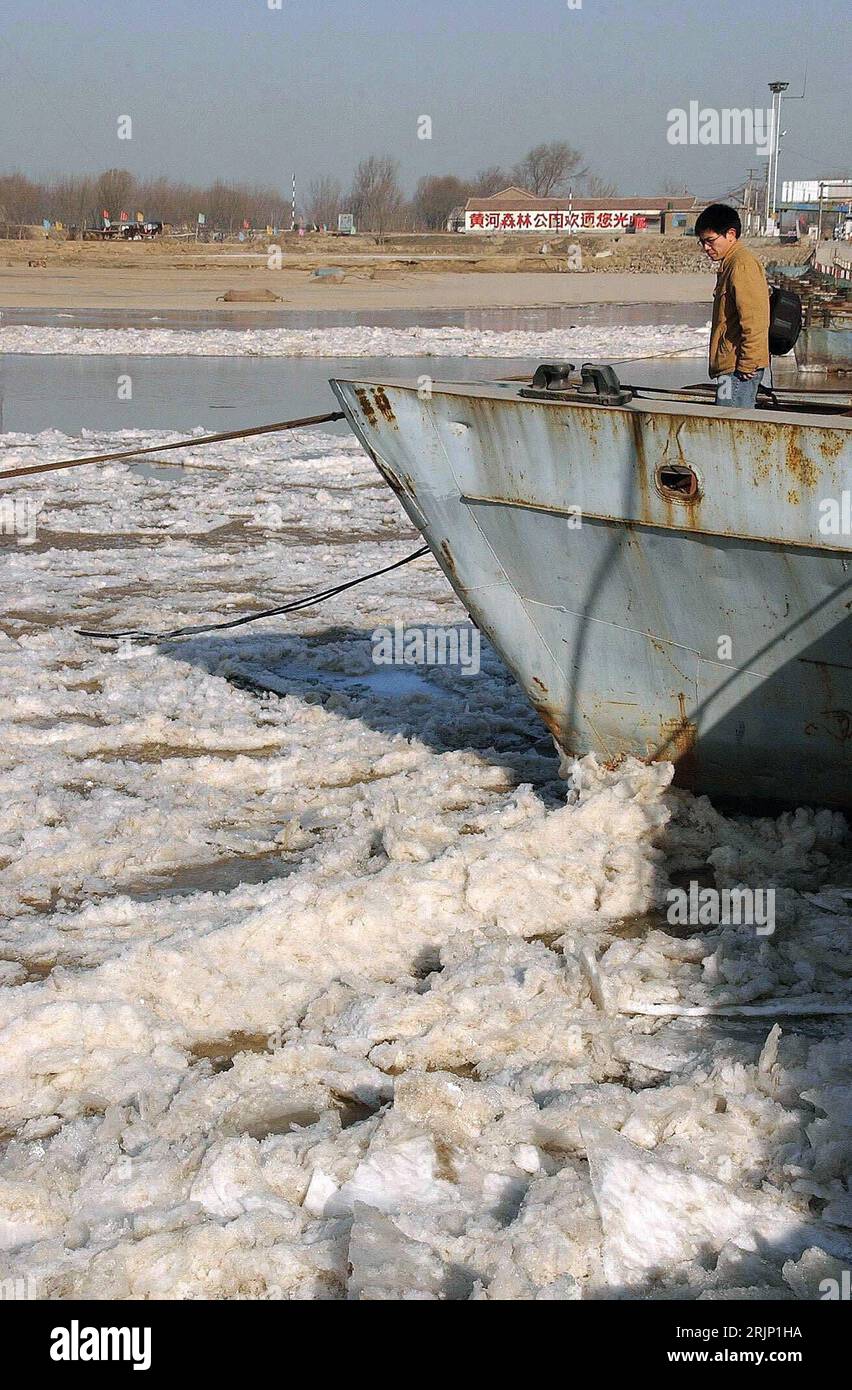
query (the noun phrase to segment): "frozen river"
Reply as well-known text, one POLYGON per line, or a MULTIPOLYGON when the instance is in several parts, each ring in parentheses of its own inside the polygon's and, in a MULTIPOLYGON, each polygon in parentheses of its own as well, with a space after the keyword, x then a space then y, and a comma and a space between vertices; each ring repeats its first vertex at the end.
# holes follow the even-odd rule
MULTIPOLYGON (((807 808, 771 818, 736 816, 669 786, 669 765, 560 769, 549 740, 498 659, 486 649, 476 675, 449 666, 377 668, 371 634, 392 624, 466 625, 466 616, 430 556, 294 615, 179 643, 134 645, 78 637, 76 626, 155 629, 240 616, 364 574, 414 550, 420 540, 354 438, 339 427, 175 452, 151 470, 113 463, 7 483, 5 517, 32 519, 31 535, 7 524, 0 538, 0 761, 0 1274, 40 1297, 578 1299, 607 1295, 811 1298, 852 1259, 849 1016, 799 1018, 797 999, 848 1006, 852 931, 848 826, 839 814, 807 808), (687 882, 773 885, 778 896, 773 936, 736 926, 676 927, 665 918, 667 889, 687 882)), ((292 340, 266 340, 267 355, 191 355, 167 350, 108 353, 77 337, 44 356, 20 340, 2 365, 0 467, 169 439, 171 431, 225 430, 332 408, 328 376, 412 373, 475 379, 523 372, 537 361, 508 337, 503 356, 363 355, 292 356, 292 340)), ((615 358, 628 329, 684 341, 658 322, 589 321, 587 353, 615 358)), ((619 367, 625 380, 700 380, 705 365, 695 356, 619 367)), ((564 324, 459 325, 463 333, 571 332, 564 324)), ((146 332, 139 324, 87 324, 71 333, 146 332)))

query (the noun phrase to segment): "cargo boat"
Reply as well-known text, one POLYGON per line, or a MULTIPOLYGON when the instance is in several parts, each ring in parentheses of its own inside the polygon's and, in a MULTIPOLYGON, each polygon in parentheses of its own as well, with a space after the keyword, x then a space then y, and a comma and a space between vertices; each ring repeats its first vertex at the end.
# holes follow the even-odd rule
POLYGON ((707 386, 675 390, 622 386, 611 367, 556 364, 540 367, 531 381, 477 384, 334 380, 331 385, 351 426, 427 543, 461 602, 514 674, 561 750, 577 755, 590 750, 613 766, 627 755, 674 761, 677 784, 716 796, 849 807, 852 799, 852 398, 842 393, 776 392, 746 411, 717 408, 707 386))

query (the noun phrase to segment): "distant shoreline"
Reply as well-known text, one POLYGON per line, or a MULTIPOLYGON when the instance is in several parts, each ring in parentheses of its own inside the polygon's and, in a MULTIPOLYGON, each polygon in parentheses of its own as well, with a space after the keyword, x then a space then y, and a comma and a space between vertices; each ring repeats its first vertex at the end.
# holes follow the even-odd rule
MULTIPOLYGON (((208 244, 168 239, 149 243, 72 242, 48 238, 0 241, 0 310, 40 309, 61 312, 89 310, 232 314, 247 323, 260 324, 271 311, 457 311, 484 309, 514 310, 616 304, 711 304, 715 276, 693 238, 654 235, 579 238, 569 246, 583 255, 581 269, 571 269, 565 241, 540 242, 539 237, 476 238, 437 234, 389 238, 379 245, 375 237, 337 238, 317 234, 303 239, 282 237, 281 244, 208 244), (222 302, 229 291, 250 296, 248 300, 222 302), (338 269, 342 277, 314 273, 338 269), (250 298, 269 295, 267 303, 250 298)), ((807 247, 751 242, 760 259, 803 260, 807 247)))
POLYGON ((41 268, 0 266, 0 309, 91 310, 210 311, 262 319, 272 310, 456 310, 494 308, 517 309, 573 305, 643 303, 711 303, 712 279, 706 275, 687 273, 596 272, 591 274, 515 272, 419 272, 389 280, 371 280, 354 275, 340 283, 326 284, 301 271, 206 269, 194 271, 169 268, 99 268, 57 265, 41 268), (226 304, 218 298, 230 289, 249 289, 273 287, 281 302, 226 304))

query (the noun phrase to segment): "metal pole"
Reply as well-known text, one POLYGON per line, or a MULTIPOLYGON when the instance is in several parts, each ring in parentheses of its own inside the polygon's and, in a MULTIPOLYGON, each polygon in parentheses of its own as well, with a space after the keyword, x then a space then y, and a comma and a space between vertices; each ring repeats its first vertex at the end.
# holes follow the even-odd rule
POLYGON ((769 153, 766 174, 766 182, 764 206, 764 235, 769 236, 769 224, 771 212, 772 165, 773 161, 774 137, 776 126, 776 98, 773 92, 769 153))
POLYGON ((782 93, 778 92, 777 122, 775 136, 775 152, 773 182, 773 196, 772 200, 773 212, 773 217, 777 218, 777 210, 778 202, 777 198, 778 186, 778 174, 780 149, 782 93))
POLYGON ((823 193, 824 185, 822 180, 819 183, 818 211, 818 228, 817 245, 820 241, 822 236, 823 204, 823 193))
POLYGON ((764 223, 763 232, 766 237, 769 233, 770 201, 770 182, 772 157, 770 144, 770 150, 766 172, 766 181, 764 193, 764 223))
POLYGON ((773 166, 776 155, 776 135, 778 127, 777 102, 778 98, 777 93, 773 91, 773 118, 771 118, 771 126, 769 148, 769 162, 766 166, 766 226, 763 230, 765 235, 769 237, 769 226, 773 212, 773 201, 774 173, 773 166))
POLYGON ((770 157, 767 172, 766 220, 767 224, 766 230, 768 235, 770 218, 774 220, 776 208, 778 160, 779 153, 780 129, 781 93, 788 89, 789 83, 778 81, 768 83, 773 96, 772 136, 770 150, 770 157))
POLYGON ((751 236, 759 229, 759 186, 755 181, 757 172, 753 167, 748 170, 748 231, 751 236))

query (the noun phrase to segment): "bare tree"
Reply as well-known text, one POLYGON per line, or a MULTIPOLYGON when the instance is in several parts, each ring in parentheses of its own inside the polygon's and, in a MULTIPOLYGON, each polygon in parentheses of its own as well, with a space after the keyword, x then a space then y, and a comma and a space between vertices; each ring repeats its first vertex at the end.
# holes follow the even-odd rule
POLYGON ((94 191, 98 213, 107 212, 113 221, 117 220, 121 211, 131 212, 131 205, 135 202, 136 178, 127 170, 113 168, 100 175, 96 181, 94 191))
POLYGON ((85 176, 73 176, 60 180, 45 189, 45 215, 62 222, 68 228, 75 228, 80 238, 86 227, 95 221, 97 214, 97 202, 94 180, 85 176))
POLYGON ((14 172, 0 177, 0 208, 6 221, 16 224, 33 224, 41 221, 44 216, 44 195, 41 187, 19 172, 14 172))
POLYGON ((240 229, 243 221, 247 219, 249 191, 244 185, 236 185, 217 181, 203 194, 208 222, 213 228, 230 233, 240 229))
POLYGON ((199 189, 186 184, 175 183, 163 177, 157 177, 141 183, 138 190, 138 206, 149 220, 158 221, 174 226, 196 223, 198 212, 206 212, 205 194, 199 189))
POLYGON ((471 182, 471 196, 490 197, 506 188, 511 182, 511 177, 500 166, 490 166, 479 171, 471 182))
POLYGON ((357 227, 376 233, 381 240, 387 231, 392 229, 399 217, 403 202, 403 197, 398 180, 398 165, 391 157, 370 156, 359 164, 355 174, 351 196, 351 203, 357 227))
MULTIPOLYGON (((253 227, 290 228, 292 220, 292 200, 285 200, 280 192, 270 187, 258 185, 249 187, 245 215, 253 227)), ((297 207, 297 218, 300 213, 297 207)))
POLYGON ((343 190, 338 180, 328 177, 322 177, 312 182, 308 191, 307 214, 308 221, 319 226, 335 226, 338 215, 343 209, 343 190))
POLYGON ((471 195, 471 185, 452 175, 423 177, 419 182, 412 203, 412 209, 416 224, 429 230, 445 230, 452 210, 465 203, 471 195))
POLYGON ((594 174, 592 174, 587 177, 586 185, 588 196, 595 198, 604 198, 617 196, 618 191, 617 186, 613 183, 605 180, 594 174))
POLYGON ((688 189, 684 181, 671 178, 668 178, 663 181, 662 188, 662 194, 672 196, 683 196, 688 194, 688 189))
POLYGON ((586 176, 588 171, 582 164, 582 155, 563 140, 544 144, 534 147, 515 167, 513 177, 520 185, 539 197, 546 197, 563 191, 571 179, 576 181, 586 176))

